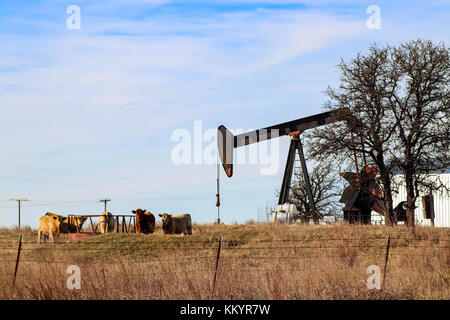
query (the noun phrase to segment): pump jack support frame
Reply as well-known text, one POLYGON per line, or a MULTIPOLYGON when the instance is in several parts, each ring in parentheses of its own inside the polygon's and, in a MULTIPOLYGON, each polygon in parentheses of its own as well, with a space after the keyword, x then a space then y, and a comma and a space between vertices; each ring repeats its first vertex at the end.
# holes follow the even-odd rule
POLYGON ((304 181, 307 192, 310 210, 311 210, 311 213, 315 213, 321 216, 316 209, 314 199, 311 188, 309 175, 305 159, 302 145, 300 137, 300 131, 296 131, 289 134, 291 138, 290 146, 285 169, 284 175, 280 192, 278 204, 280 205, 288 202, 288 198, 291 182, 294 165, 296 151, 298 151, 300 159, 304 181))

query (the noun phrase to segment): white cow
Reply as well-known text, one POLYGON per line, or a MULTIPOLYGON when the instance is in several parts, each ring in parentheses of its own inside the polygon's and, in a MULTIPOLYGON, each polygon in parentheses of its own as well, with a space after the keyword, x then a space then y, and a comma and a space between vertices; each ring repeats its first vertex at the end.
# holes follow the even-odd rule
POLYGON ((294 221, 294 216, 298 214, 298 212, 295 204, 287 203, 283 203, 285 204, 279 205, 277 206, 277 210, 272 212, 272 222, 289 223, 293 223, 294 221))
POLYGON ((97 223, 99 231, 103 234, 106 233, 113 232, 114 230, 115 224, 115 220, 113 216, 110 212, 105 211, 102 214, 98 219, 97 223))

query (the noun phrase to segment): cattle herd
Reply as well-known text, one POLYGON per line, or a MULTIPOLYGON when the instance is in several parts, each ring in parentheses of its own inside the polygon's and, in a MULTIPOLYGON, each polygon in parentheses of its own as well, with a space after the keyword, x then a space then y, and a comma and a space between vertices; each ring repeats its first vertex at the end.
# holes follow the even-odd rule
MULTIPOLYGON (((74 233, 81 229, 87 217, 68 217, 48 212, 39 219, 38 234, 38 244, 41 240, 41 237, 46 236, 53 243, 54 236, 63 233, 74 233)), ((164 234, 175 234, 192 235, 192 223, 190 214, 185 214, 173 216, 172 214, 164 213, 159 215, 162 220, 162 229, 164 234)), ((154 232, 156 220, 154 215, 150 212, 140 208, 132 211, 136 218, 136 233, 150 234, 154 232)), ((97 228, 100 233, 108 233, 114 231, 116 220, 110 212, 104 211, 97 220, 97 228)))

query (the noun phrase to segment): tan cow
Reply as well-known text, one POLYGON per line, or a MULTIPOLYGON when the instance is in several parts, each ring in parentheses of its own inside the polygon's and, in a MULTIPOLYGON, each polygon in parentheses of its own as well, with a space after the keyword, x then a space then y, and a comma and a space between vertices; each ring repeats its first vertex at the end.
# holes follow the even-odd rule
POLYGON ((185 214, 174 216, 171 214, 164 213, 159 215, 162 219, 162 226, 164 234, 179 234, 183 233, 183 235, 192 235, 192 225, 191 218, 190 214, 185 214))
POLYGON ((68 225, 67 226, 69 230, 71 233, 76 232, 78 231, 76 230, 81 230, 84 223, 87 219, 86 217, 69 217, 71 218, 65 217, 64 223, 68 225))
POLYGON ((54 240, 54 235, 59 235, 60 231, 60 224, 61 222, 53 217, 45 215, 40 218, 39 222, 38 231, 38 243, 40 243, 41 237, 43 235, 47 235, 48 236, 50 241, 53 242, 54 240))
POLYGON ((113 232, 114 230, 115 224, 115 220, 113 216, 110 212, 105 211, 102 214, 98 219, 97 223, 99 231, 103 234, 106 233, 113 232))
POLYGON ((54 219, 58 220, 60 223, 60 233, 68 233, 68 231, 73 232, 77 232, 77 230, 81 230, 82 226, 86 220, 88 218, 82 217, 70 217, 70 223, 68 217, 49 212, 48 213, 47 211, 46 216, 52 217, 54 219))
POLYGON ((46 216, 50 216, 54 218, 55 219, 57 219, 62 222, 63 221, 68 218, 66 217, 61 215, 55 214, 57 213, 48 212, 47 211, 46 216))

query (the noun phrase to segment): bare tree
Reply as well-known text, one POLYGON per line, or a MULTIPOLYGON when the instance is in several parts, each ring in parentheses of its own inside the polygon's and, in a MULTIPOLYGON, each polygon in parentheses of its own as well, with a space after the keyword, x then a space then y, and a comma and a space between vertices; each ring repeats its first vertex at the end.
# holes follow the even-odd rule
POLYGON ((429 172, 447 168, 450 164, 449 157, 450 141, 450 50, 443 44, 436 45, 431 41, 417 40, 404 43, 392 50, 392 61, 397 74, 401 75, 398 87, 390 101, 390 108, 397 122, 396 135, 398 142, 391 151, 393 162, 404 174, 407 197, 407 224, 413 229, 415 220, 414 216, 415 202, 421 191, 429 191, 442 187, 438 179, 430 179, 429 172))
POLYGON ((340 116, 342 122, 331 127, 316 129, 309 134, 309 138, 317 142, 309 144, 309 154, 317 160, 328 161, 332 159, 348 164, 353 160, 354 166, 358 166, 357 155, 365 155, 370 162, 378 167, 384 195, 384 204, 387 224, 396 222, 392 206, 392 176, 399 168, 404 174, 407 193, 407 223, 413 230, 415 202, 421 191, 425 190, 429 192, 442 187, 437 179, 432 179, 429 174, 435 170, 448 168, 450 161, 450 116, 450 50, 443 44, 437 45, 430 41, 415 40, 392 47, 380 48, 375 45, 371 46, 367 55, 359 55, 349 63, 341 62, 338 66, 341 72, 339 89, 328 88, 327 93, 330 99, 325 105, 327 109, 347 108, 340 116))
POLYGON ((338 66, 341 72, 339 89, 328 88, 326 92, 330 99, 326 102, 325 107, 331 110, 335 110, 339 108, 346 108, 339 115, 341 122, 329 127, 316 129, 307 136, 317 143, 309 143, 309 154, 317 160, 329 163, 331 159, 343 163, 359 172, 360 154, 364 160, 364 166, 368 162, 378 167, 384 195, 384 207, 388 224, 392 224, 394 220, 393 213, 391 180, 392 176, 392 166, 386 155, 394 143, 396 123, 396 119, 390 114, 390 104, 400 77, 398 73, 394 72, 390 57, 390 48, 381 48, 372 44, 367 55, 358 54, 356 58, 347 63, 342 60, 338 66))
MULTIPOLYGON (((323 163, 319 163, 313 170, 310 176, 310 182, 316 209, 323 215, 336 215, 336 213, 340 211, 337 201, 342 191, 343 187, 336 178, 336 173, 331 165, 323 163)), ((294 203, 300 213, 300 217, 302 221, 308 221, 312 217, 318 217, 310 212, 310 208, 308 204, 308 196, 303 174, 300 172, 296 172, 295 175, 296 179, 295 183, 291 186, 289 200, 290 203, 294 203)))

